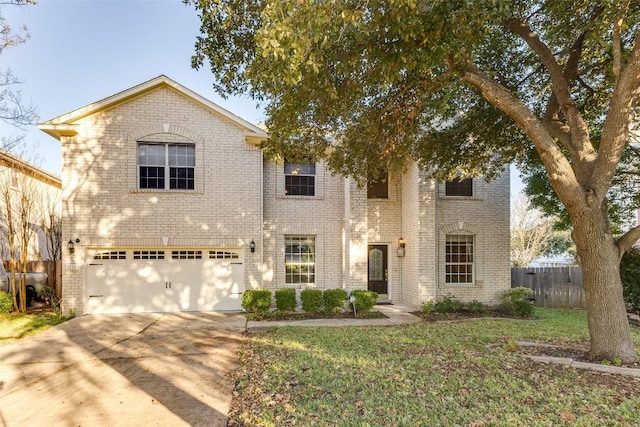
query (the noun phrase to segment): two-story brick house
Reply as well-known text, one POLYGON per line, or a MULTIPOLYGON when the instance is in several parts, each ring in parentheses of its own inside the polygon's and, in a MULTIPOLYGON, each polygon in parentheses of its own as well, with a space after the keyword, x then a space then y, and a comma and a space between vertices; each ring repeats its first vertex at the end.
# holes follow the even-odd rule
POLYGON ((165 312, 239 309, 242 292, 247 289, 291 287, 372 289, 380 293, 381 300, 417 305, 452 293, 462 299, 494 303, 509 286, 509 172, 489 184, 480 179, 441 184, 427 178, 414 164, 401 176, 392 176, 360 189, 352 179, 332 175, 321 162, 310 164, 276 163, 264 158, 258 144, 267 138, 266 132, 162 75, 90 105, 40 124, 39 128, 61 141, 63 157, 63 239, 69 243, 63 258, 63 310, 84 313, 165 312))

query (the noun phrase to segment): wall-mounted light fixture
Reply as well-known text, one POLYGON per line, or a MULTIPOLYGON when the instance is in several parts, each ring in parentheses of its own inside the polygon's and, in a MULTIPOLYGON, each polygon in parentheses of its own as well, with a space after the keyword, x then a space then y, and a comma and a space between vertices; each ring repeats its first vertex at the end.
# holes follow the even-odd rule
POLYGON ((252 239, 250 243, 250 249, 251 253, 254 253, 256 248, 256 244, 254 240, 252 239))
POLYGON ((406 244, 404 239, 402 238, 404 237, 400 237, 398 240, 397 255, 399 257, 404 257, 405 255, 405 250, 406 244))
MULTIPOLYGON (((74 242, 71 238, 67 243, 67 247, 69 251, 69 253, 73 254, 75 250, 74 243, 74 242)), ((77 238, 75 239, 75 243, 79 243, 81 239, 77 238)))

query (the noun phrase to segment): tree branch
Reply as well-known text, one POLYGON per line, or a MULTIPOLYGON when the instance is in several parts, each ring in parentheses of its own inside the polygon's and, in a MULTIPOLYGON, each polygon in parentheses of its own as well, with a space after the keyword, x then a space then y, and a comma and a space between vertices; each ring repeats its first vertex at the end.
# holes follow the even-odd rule
POLYGON ((622 65, 622 53, 621 30, 622 24, 630 3, 630 0, 626 0, 621 3, 613 25, 612 43, 613 69, 612 71, 616 81, 618 80, 622 65))
POLYGON ((640 225, 637 225, 628 231, 622 236, 617 240, 616 244, 618 248, 619 252, 619 258, 621 258, 623 254, 631 248, 640 238, 640 225))
MULTIPOLYGON (((554 95, 569 125, 572 137, 569 148, 576 163, 576 167, 581 169, 579 164, 589 163, 595 160, 596 156, 589 139, 589 134, 587 125, 571 97, 566 75, 547 46, 538 38, 529 25, 515 18, 511 18, 504 23, 507 29, 524 40, 536 54, 547 71, 551 79, 554 95)), ((581 49, 572 52, 577 74, 577 64, 581 49)), ((581 35, 573 46, 580 46, 580 39, 585 35, 581 35)))
POLYGON ((485 75, 473 64, 468 63, 462 75, 463 79, 477 88, 485 99, 498 109, 513 119, 520 129, 524 131, 534 145, 544 164, 551 184, 564 205, 569 209, 580 204, 584 203, 583 192, 582 188, 578 182, 570 164, 545 127, 532 111, 506 88, 485 75))
POLYGON ((637 105, 640 94, 640 33, 638 33, 634 42, 634 46, 627 64, 621 68, 619 76, 610 99, 609 109, 603 127, 599 152, 590 180, 590 187, 594 188, 599 195, 604 195, 612 182, 614 176, 623 151, 628 139, 630 122, 633 115, 633 108, 637 105))

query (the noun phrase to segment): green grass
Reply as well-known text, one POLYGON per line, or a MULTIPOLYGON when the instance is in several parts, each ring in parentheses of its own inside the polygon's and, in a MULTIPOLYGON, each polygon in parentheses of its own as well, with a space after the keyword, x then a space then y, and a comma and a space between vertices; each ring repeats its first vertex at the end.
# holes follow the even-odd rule
MULTIPOLYGON (((640 382, 629 377, 606 375, 549 364, 536 363, 499 348, 490 352, 485 345, 510 339, 582 345, 589 340, 585 314, 581 311, 537 309, 539 319, 526 321, 486 319, 446 324, 424 323, 393 327, 370 327, 321 328, 299 327, 276 328, 252 336, 241 355, 241 367, 235 374, 237 386, 230 416, 230 425, 274 426, 286 425, 363 426, 393 425, 398 426, 475 426, 636 425, 640 415, 640 396, 635 392, 640 382)), ((640 330, 633 328, 634 340, 640 348, 640 330)))
POLYGON ((72 317, 66 317, 56 313, 51 313, 45 312, 37 314, 0 314, 0 345, 4 345, 45 330, 51 326, 64 322, 72 317))

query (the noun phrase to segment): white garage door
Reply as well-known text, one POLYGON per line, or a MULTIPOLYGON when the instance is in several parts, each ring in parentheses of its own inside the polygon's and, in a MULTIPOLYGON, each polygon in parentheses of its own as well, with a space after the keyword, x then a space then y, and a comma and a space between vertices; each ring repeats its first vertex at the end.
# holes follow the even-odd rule
POLYGON ((241 298, 244 287, 243 253, 241 249, 234 248, 178 249, 156 248, 158 249, 114 249, 89 251, 85 277, 85 312, 94 314, 105 313, 167 312, 241 310, 241 298))

